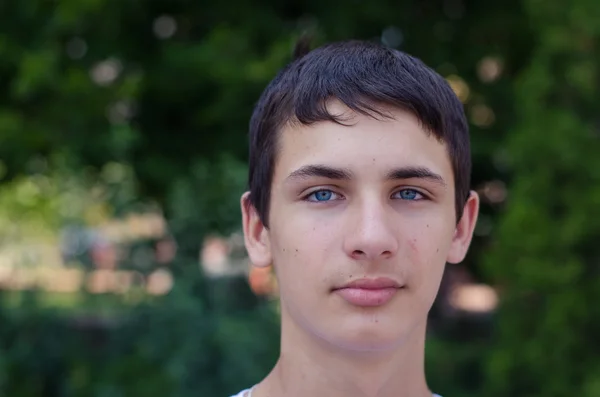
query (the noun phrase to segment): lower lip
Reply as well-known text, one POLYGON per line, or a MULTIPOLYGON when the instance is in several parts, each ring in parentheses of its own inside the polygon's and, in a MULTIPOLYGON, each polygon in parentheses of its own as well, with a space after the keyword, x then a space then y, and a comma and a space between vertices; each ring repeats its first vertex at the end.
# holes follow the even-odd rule
POLYGON ((398 291, 398 288, 392 288, 371 289, 355 288, 344 288, 334 291, 349 303, 356 306, 365 307, 374 307, 381 306, 389 302, 398 291))

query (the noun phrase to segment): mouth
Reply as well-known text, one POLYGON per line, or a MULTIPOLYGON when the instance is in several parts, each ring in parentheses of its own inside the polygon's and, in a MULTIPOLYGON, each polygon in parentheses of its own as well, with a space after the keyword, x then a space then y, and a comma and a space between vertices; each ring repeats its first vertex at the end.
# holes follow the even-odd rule
POLYGON ((341 287, 333 289, 333 292, 339 296, 348 303, 354 306, 363 307, 375 307, 382 306, 389 302, 396 294, 400 290, 405 287, 394 280, 389 278, 379 278, 371 279, 363 278, 346 284, 341 287))

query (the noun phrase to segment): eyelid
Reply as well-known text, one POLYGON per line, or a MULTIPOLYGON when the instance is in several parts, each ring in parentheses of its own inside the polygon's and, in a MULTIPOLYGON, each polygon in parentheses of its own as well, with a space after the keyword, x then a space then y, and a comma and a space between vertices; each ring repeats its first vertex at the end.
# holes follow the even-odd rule
POLYGON ((321 185, 319 186, 314 186, 304 189, 300 194, 300 196, 306 196, 314 193, 320 191, 330 191, 339 194, 336 187, 335 186, 327 185, 321 185))
POLYGON ((395 189, 391 195, 392 196, 393 196, 401 192, 406 190, 410 190, 414 191, 419 194, 424 198, 421 199, 425 199, 429 200, 431 199, 430 194, 426 192, 419 188, 413 187, 402 187, 402 188, 395 189))
MULTIPOLYGON (((328 191, 340 197, 336 200, 343 199, 344 199, 344 196, 333 188, 329 187, 323 187, 317 187, 309 189, 301 194, 301 199, 305 201, 316 202, 318 201, 314 201, 308 200, 310 196, 318 192, 323 191, 328 191)), ((330 202, 335 200, 330 200, 331 201, 323 201, 322 203, 330 202)))

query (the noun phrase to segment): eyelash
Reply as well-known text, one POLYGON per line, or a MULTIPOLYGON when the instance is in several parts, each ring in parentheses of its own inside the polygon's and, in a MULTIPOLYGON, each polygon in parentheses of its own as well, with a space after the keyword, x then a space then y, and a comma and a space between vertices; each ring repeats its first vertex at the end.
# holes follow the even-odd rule
MULTIPOLYGON (((342 196, 330 189, 320 189, 311 192, 303 197, 303 200, 306 201, 316 203, 325 203, 330 202, 335 200, 310 200, 310 197, 315 195, 321 192, 329 192, 333 194, 331 195, 335 195, 342 196)), ((416 193, 420 198, 411 200, 405 199, 400 198, 400 200, 405 201, 419 201, 428 199, 427 196, 416 189, 408 188, 403 188, 393 193, 392 196, 394 196, 404 191, 408 191, 416 193)))

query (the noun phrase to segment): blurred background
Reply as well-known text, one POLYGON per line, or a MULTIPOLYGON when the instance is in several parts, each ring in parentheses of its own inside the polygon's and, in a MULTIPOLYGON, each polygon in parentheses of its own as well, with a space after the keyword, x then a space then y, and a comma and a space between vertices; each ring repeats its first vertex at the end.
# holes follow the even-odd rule
POLYGON ((597 0, 431 0, 318 1, 64 0, 2 0, 0 12, 0 397, 227 396, 253 384, 269 371, 279 353, 276 287, 270 271, 251 270, 243 248, 238 201, 246 183, 247 127, 255 100, 276 71, 290 59, 294 42, 304 31, 313 32, 316 44, 349 38, 375 40, 418 56, 446 78, 464 104, 471 126, 474 164, 473 185, 484 203, 472 249, 464 264, 448 266, 439 297, 431 313, 426 370, 432 389, 446 396, 600 397, 600 5, 597 0))

